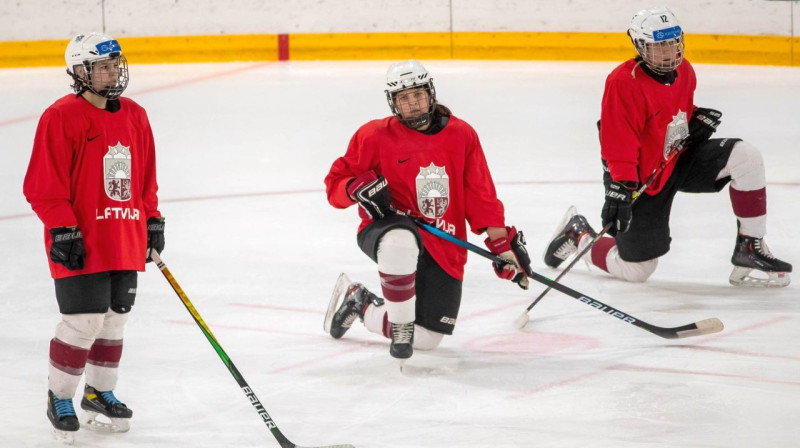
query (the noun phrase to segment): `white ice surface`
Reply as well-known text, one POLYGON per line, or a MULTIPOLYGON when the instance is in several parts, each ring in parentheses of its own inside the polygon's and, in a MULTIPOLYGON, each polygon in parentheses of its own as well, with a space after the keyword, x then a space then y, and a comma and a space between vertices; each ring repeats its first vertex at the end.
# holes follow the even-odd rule
MULTIPOLYGON (((736 228, 727 193, 678 196, 672 214, 673 246, 647 284, 626 284, 579 264, 563 283, 655 325, 676 326, 716 316, 727 326, 721 334, 667 342, 553 291, 531 312, 532 321, 522 333, 512 323, 542 288, 536 284, 527 293, 496 278, 485 260, 470 256, 456 333, 433 353, 415 353, 402 375, 388 353, 388 342, 357 325, 340 341, 322 332, 322 318, 334 281, 341 271, 379 291, 376 268, 355 246, 356 210, 335 210, 326 203, 322 181, 332 161, 343 153, 353 132, 367 120, 388 115, 381 82, 388 62, 310 62, 132 66, 129 96, 147 108, 157 141, 161 210, 167 218, 165 262, 282 431, 292 442, 308 445, 351 443, 361 447, 617 447, 621 446, 790 447, 800 444, 800 297, 796 284, 777 290, 736 289, 727 283, 736 228)), ((562 213, 573 203, 598 227, 602 195, 596 128, 605 77, 615 63, 583 63, 429 61, 440 100, 478 131, 510 222, 525 231, 537 271, 554 278, 558 272, 546 269, 539 257, 562 213)), ((52 447, 45 410, 48 345, 59 318, 42 242, 42 226, 22 196, 21 187, 39 114, 68 90, 69 81, 62 68, 0 69, 0 398, 0 447, 52 447)), ((135 411, 131 432, 109 436, 79 431, 76 444, 83 447, 241 447, 278 445, 158 270, 148 264, 128 326, 117 394, 135 411)), ((725 114, 718 135, 746 138, 762 150, 767 166, 769 205, 767 242, 780 259, 800 263, 800 125, 800 69, 699 65, 696 104, 717 108, 725 114)))

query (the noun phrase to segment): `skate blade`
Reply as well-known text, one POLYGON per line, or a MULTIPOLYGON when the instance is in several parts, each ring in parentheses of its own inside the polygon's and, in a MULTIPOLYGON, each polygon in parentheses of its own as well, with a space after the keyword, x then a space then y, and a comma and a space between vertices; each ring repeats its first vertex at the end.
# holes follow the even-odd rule
POLYGON ((323 328, 326 333, 330 335, 331 324, 332 326, 332 320, 346 293, 347 289, 351 283, 351 281, 345 273, 341 273, 337 280, 330 299, 328 308, 325 316, 323 328))
POLYGON ((121 433, 128 432, 130 428, 130 419, 126 418, 110 418, 95 412, 90 412, 86 411, 87 416, 83 424, 88 429, 96 432, 107 433, 121 433))
POLYGON ((54 428, 52 433, 56 441, 63 445, 73 446, 75 442, 74 436, 77 431, 65 431, 54 428))
POLYGON ((772 288, 783 287, 790 285, 790 277, 789 273, 783 272, 766 272, 746 267, 735 266, 729 278, 730 284, 739 287, 772 288), (766 276, 766 278, 761 277, 757 277, 750 275, 754 271, 766 276))

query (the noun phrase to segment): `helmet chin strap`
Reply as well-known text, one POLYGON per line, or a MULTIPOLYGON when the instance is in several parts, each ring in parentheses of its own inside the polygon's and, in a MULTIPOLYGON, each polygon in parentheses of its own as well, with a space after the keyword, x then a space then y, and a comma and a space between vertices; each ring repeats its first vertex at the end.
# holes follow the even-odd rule
POLYGON ((403 124, 411 129, 416 130, 430 123, 431 122, 432 112, 428 112, 422 114, 419 116, 411 118, 405 118, 397 117, 403 124))

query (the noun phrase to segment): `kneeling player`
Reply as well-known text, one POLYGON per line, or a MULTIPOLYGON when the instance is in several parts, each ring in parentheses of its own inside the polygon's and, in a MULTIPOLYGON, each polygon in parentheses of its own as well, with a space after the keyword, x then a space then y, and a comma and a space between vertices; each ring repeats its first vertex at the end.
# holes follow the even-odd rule
MULTIPOLYGON (((587 255, 587 260, 616 277, 633 282, 643 282, 655 271, 659 257, 667 253, 670 245, 669 217, 673 199, 678 192, 698 193, 719 191, 730 181, 730 197, 739 227, 731 261, 735 265, 728 281, 735 286, 787 286, 792 266, 774 257, 763 240, 766 233, 766 186, 764 166, 761 154, 754 146, 739 139, 709 139, 720 123, 721 113, 712 109, 696 107, 692 101, 697 79, 691 64, 683 58, 683 33, 673 13, 665 7, 639 11, 633 18, 628 33, 639 55, 617 67, 608 77, 602 103, 600 127, 601 155, 604 166, 605 202, 602 212, 603 225, 612 224, 608 233, 615 238, 601 237, 587 255), (662 170, 633 205, 635 193, 655 170, 662 170), (757 276, 749 275, 755 270, 765 274, 757 276)), ((596 235, 584 217, 570 208, 546 251, 544 259, 547 266, 556 267, 577 251, 586 247, 596 235)))
POLYGON ((385 93, 393 116, 365 124, 353 136, 345 155, 334 162, 325 180, 329 202, 336 208, 345 208, 358 203, 361 220, 357 240, 362 251, 378 264, 383 300, 343 275, 338 280, 325 320, 325 329, 335 338, 341 338, 358 317, 363 321, 368 330, 391 339, 390 356, 403 360, 411 356, 414 348, 428 350, 437 347, 444 335, 452 334, 459 310, 466 250, 424 232, 420 232, 411 216, 421 218, 462 239, 466 237, 466 221, 475 233, 487 232, 486 244, 492 252, 509 261, 496 269, 497 275, 527 288, 528 280, 519 266, 528 266, 529 261, 521 233, 505 225, 503 205, 498 199, 479 139, 470 125, 451 114, 448 108, 437 103, 433 82, 427 70, 415 60, 392 64, 388 70, 385 93))

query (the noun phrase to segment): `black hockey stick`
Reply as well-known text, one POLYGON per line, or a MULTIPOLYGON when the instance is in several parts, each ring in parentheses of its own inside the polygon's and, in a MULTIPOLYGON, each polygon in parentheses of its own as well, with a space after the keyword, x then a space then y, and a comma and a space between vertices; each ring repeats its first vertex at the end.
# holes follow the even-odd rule
MULTIPOLYGON (((667 160, 662 162, 652 173, 646 181, 635 193, 632 200, 631 205, 640 197, 669 163, 673 159, 682 152, 686 143, 686 139, 682 139, 671 151, 667 160)), ((601 230, 590 242, 587 246, 583 248, 563 270, 559 274, 555 279, 557 283, 578 261, 582 259, 585 254, 589 252, 594 245, 609 231, 613 223, 609 221, 601 230)), ((516 328, 521 329, 525 327, 529 321, 529 311, 553 288, 549 285, 526 309, 515 321, 516 328)))
MULTIPOLYGON (((659 327, 640 320, 630 315, 574 290, 560 283, 556 282, 537 273, 528 267, 526 271, 527 276, 534 280, 559 291, 581 302, 619 319, 666 339, 676 339, 715 333, 720 331, 724 328, 722 322, 717 318, 710 318, 683 326, 670 328, 659 327)), ((498 265, 505 265, 507 261, 480 247, 458 238, 420 219, 415 219, 415 223, 425 231, 466 249, 492 261, 498 265)))
POLYGON ((180 299, 212 346, 217 353, 262 419, 282 448, 355 448, 349 444, 314 447, 301 447, 288 440, 282 433, 240 373, 203 320, 189 299, 166 266, 156 251, 150 250, 151 257, 180 299))

